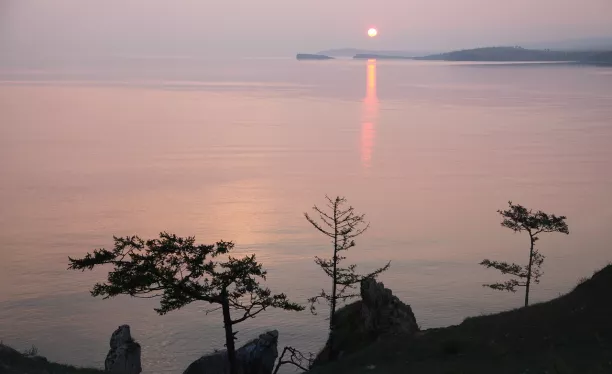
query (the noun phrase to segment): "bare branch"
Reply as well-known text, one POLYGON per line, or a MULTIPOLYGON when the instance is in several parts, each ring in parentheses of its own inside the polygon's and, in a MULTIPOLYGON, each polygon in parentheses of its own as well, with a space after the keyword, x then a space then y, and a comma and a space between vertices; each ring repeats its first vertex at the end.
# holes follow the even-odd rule
POLYGON ((272 374, 277 374, 281 366, 287 364, 291 364, 304 371, 308 371, 312 366, 314 360, 314 356, 311 352, 308 357, 295 348, 289 346, 285 346, 283 350, 278 362, 272 374), (288 352, 290 355, 289 359, 283 360, 283 359, 288 352))
POLYGON ((206 310, 205 313, 207 315, 211 313, 215 312, 222 309, 222 307, 220 306, 218 307, 206 310))
POLYGON ((331 232, 326 231, 320 224, 313 219, 306 213, 304 213, 305 218, 311 223, 313 227, 314 227, 319 231, 325 235, 333 238, 334 236, 335 235, 331 232))

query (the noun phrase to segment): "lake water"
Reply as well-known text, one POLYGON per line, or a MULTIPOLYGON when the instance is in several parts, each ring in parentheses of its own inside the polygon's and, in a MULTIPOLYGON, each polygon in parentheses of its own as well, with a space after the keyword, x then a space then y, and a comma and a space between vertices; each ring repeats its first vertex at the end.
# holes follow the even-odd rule
MULTIPOLYGON (((197 60, 144 58, 97 66, 43 69, 6 67, 0 70, 0 339, 22 350, 34 344, 47 358, 78 365, 103 366, 111 332, 126 322, 143 347, 143 366, 147 373, 179 372, 202 354, 224 345, 220 315, 205 313, 209 305, 195 304, 160 317, 153 311, 156 301, 121 297, 107 301, 90 297, 88 290, 105 276, 105 270, 81 273, 67 270, 67 258, 112 245, 112 236, 137 234, 148 239, 164 229, 208 244, 221 239, 236 241, 238 253, 255 253, 269 271, 268 286, 302 303, 329 282, 313 262, 313 256, 329 256, 330 245, 308 225, 302 214, 316 204, 324 204, 324 195, 344 195, 372 224, 348 255, 364 271, 391 261, 391 269, 380 278, 404 301, 411 305, 422 329, 459 323, 466 317, 521 306, 523 295, 491 292, 480 285, 501 277, 477 264, 484 258, 525 262, 529 239, 502 227, 496 210, 505 208, 508 200, 536 209, 569 216, 570 235, 545 235, 539 243, 545 257, 543 282, 532 289, 533 301, 546 301, 570 290, 578 280, 612 260, 612 201, 612 70, 606 68, 532 64, 522 65, 352 61, 300 62, 290 59, 197 60)), ((326 339, 325 309, 318 315, 272 311, 237 326, 241 343, 269 327, 280 330, 281 343, 315 353, 326 339)))

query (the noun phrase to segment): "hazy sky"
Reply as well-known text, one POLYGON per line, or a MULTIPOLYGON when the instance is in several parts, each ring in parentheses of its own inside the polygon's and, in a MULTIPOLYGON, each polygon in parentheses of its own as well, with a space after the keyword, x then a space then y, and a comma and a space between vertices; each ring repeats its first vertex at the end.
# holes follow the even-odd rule
POLYGON ((612 0, 214 0, 0 0, 0 54, 20 56, 30 55, 100 53, 147 55, 199 55, 211 52, 238 54, 292 54, 298 51, 306 52, 335 47, 348 47, 413 50, 454 48, 612 35, 612 0), (379 37, 371 41, 364 33, 371 24, 379 28, 379 37))

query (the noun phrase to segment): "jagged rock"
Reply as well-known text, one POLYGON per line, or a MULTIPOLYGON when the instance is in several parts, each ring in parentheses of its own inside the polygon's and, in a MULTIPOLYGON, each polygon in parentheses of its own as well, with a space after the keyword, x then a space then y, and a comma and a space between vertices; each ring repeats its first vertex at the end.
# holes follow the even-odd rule
POLYGON ((361 300, 348 304, 337 310, 334 316, 335 326, 332 339, 328 339, 325 346, 315 359, 314 365, 317 366, 333 360, 331 354, 338 358, 347 353, 351 353, 364 348, 386 334, 402 333, 411 335, 419 331, 416 319, 409 305, 405 304, 392 294, 391 290, 385 288, 383 283, 377 282, 373 279, 365 278, 360 285, 361 300))
POLYGON ((105 360, 105 371, 120 374, 138 374, 142 371, 141 362, 141 347, 131 336, 129 325, 121 325, 113 333, 110 340, 110 348, 105 360))
POLYGON ((384 287, 383 283, 370 278, 365 278, 361 283, 361 288, 362 306, 361 310, 363 321, 363 326, 366 331, 371 333, 380 334, 391 332, 399 332, 412 334, 420 330, 410 306, 405 304, 392 294, 391 290, 384 287))
MULTIPOLYGON (((268 331, 237 349, 236 356, 238 367, 237 374, 271 374, 278 354, 277 343, 278 345, 278 330, 268 331)), ((229 374, 229 362, 227 358, 227 351, 223 350, 202 357, 192 363, 184 372, 184 374, 229 374)))

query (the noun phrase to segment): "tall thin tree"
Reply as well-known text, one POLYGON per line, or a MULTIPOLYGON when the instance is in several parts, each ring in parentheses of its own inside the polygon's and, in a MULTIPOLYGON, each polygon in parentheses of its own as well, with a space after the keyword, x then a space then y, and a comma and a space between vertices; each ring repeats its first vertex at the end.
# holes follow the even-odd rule
POLYGON ((340 266, 341 262, 347 258, 340 253, 348 250, 356 245, 354 239, 364 233, 369 227, 364 214, 357 214, 352 206, 346 207, 346 198, 337 196, 334 200, 326 196, 328 211, 321 209, 316 205, 312 208, 316 215, 314 217, 305 212, 304 215, 307 221, 322 234, 330 238, 333 246, 333 254, 331 260, 315 256, 315 263, 320 266, 327 276, 332 279, 331 294, 324 290, 308 300, 311 306, 311 312, 316 313, 315 304, 322 300, 329 304, 330 308, 328 345, 329 349, 329 359, 333 360, 335 356, 334 342, 335 314, 338 303, 360 295, 353 292, 359 282, 365 278, 375 278, 390 267, 390 262, 372 272, 365 275, 356 274, 357 265, 353 264, 344 267, 340 266))
POLYGON ((170 311, 176 310, 196 301, 202 301, 213 304, 217 304, 222 311, 228 360, 231 374, 238 374, 234 342, 235 338, 233 326, 257 315, 269 308, 279 308, 292 311, 299 311, 305 309, 300 305, 290 302, 285 294, 272 294, 269 288, 262 287, 258 281, 266 279, 267 272, 262 269, 262 264, 256 261, 254 254, 238 259, 228 255, 235 246, 232 242, 220 241, 213 245, 195 245, 195 237, 182 238, 163 232, 159 238, 145 241, 137 236, 121 237, 114 237, 115 245, 113 250, 97 249, 79 259, 69 258, 69 269, 78 270, 90 270, 99 265, 110 265, 114 268, 108 273, 106 282, 95 284, 91 292, 92 296, 101 296, 105 299, 122 294, 144 298, 160 298, 160 306, 154 310, 162 315, 170 311), (239 317, 232 317, 232 312, 239 312, 239 317))
POLYGON ((508 274, 519 278, 492 284, 484 284, 483 286, 502 291, 516 292, 517 287, 525 287, 525 294, 524 305, 528 306, 529 302, 530 288, 532 282, 538 284, 542 275, 541 267, 545 257, 536 249, 535 245, 539 238, 539 234, 544 233, 552 233, 556 232, 569 234, 568 226, 565 221, 566 216, 557 216, 553 214, 548 214, 541 211, 534 212, 518 204, 514 204, 510 201, 508 210, 498 210, 498 212, 503 218, 501 225, 510 229, 516 232, 524 232, 528 233, 530 242, 529 257, 528 264, 524 266, 512 263, 493 261, 487 259, 483 260, 480 264, 488 268, 493 268, 498 270, 503 274, 508 274))

